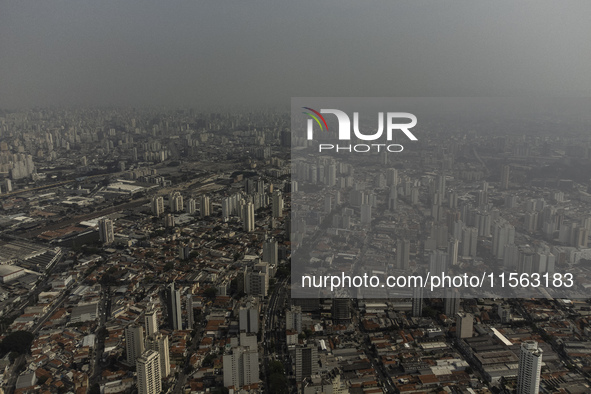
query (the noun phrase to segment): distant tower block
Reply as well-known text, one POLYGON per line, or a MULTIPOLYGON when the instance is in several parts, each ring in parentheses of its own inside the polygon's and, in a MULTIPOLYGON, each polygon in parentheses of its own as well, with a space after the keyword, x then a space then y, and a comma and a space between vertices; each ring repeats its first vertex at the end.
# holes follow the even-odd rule
POLYGON ((200 217, 203 218, 210 216, 211 212, 211 208, 210 198, 207 196, 205 196, 204 195, 200 197, 200 217))
POLYGON ((510 170, 510 166, 505 164, 502 168, 501 179, 501 188, 506 191, 509 187, 510 170))
POLYGON ((284 202, 283 199, 281 191, 277 190, 273 192, 272 199, 272 212, 273 218, 279 218, 283 217, 284 202))
POLYGON ((164 201, 163 197, 154 197, 152 200, 152 214, 157 217, 161 216, 164 212, 164 201))
POLYGON ((409 261, 410 241, 406 239, 397 239, 396 262, 396 268, 406 270, 409 268, 409 261))
POLYGON ((444 308, 445 315, 449 317, 454 316, 458 313, 460 304, 460 297, 458 289, 445 289, 444 308))
POLYGON ((243 230, 246 232, 253 232, 255 228, 254 204, 250 201, 245 204, 244 210, 243 223, 243 230))
POLYGON ((423 295, 424 291, 423 287, 419 286, 413 288, 412 311, 412 316, 415 317, 420 317, 422 316, 423 306, 423 295))

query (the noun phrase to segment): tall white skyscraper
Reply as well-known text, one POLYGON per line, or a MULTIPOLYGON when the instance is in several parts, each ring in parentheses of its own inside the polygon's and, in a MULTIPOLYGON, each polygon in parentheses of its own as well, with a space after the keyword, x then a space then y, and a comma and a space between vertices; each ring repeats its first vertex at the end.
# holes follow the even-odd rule
POLYGON ((207 196, 203 195, 201 196, 200 197, 200 217, 203 218, 210 216, 211 212, 210 211, 210 198, 207 196))
POLYGON ((493 237, 492 254, 499 259, 504 259, 504 252, 506 245, 510 245, 514 244, 515 233, 515 229, 512 225, 505 221, 496 221, 493 226, 493 237))
POLYGON ((452 237, 448 243, 448 252, 447 250, 449 261, 449 265, 452 266, 457 265, 458 263, 459 245, 459 241, 452 237))
POLYGON ((501 189, 507 190, 509 187, 510 171, 510 167, 509 165, 505 165, 502 169, 500 184, 501 182, 501 189))
POLYGON ((371 223, 372 215, 372 206, 368 203, 363 203, 361 206, 361 224, 369 224, 371 223))
POLYGON ((336 165, 333 163, 331 163, 325 166, 325 173, 324 180, 326 185, 330 187, 335 186, 336 184, 336 176, 337 172, 336 169, 336 165))
POLYGON ((169 341, 168 336, 160 334, 155 334, 147 337, 146 342, 146 350, 152 350, 157 351, 159 355, 160 365, 160 370, 162 378, 167 377, 170 373, 169 341))
POLYGON ((265 241, 263 245, 263 253, 262 260, 270 264, 277 264, 278 260, 278 245, 275 239, 272 238, 265 241))
POLYGON ((422 316, 423 304, 423 287, 419 286, 413 288, 412 311, 412 316, 415 317, 420 317, 422 316))
POLYGON ((172 214, 168 213, 164 218, 164 223, 165 227, 174 227, 175 225, 175 218, 172 214))
POLYGON ((491 220, 491 214, 488 212, 484 212, 480 211, 475 214, 475 227, 478 228, 478 236, 488 237, 490 236, 491 220))
POLYGON ((538 343, 535 341, 526 341, 521 344, 520 353, 517 387, 517 394, 539 394, 540 379, 542 363, 542 349, 538 347, 538 343))
POLYGON ((159 354, 156 350, 146 350, 137 360, 136 366, 137 372, 137 385, 139 394, 158 394, 162 391, 161 380, 161 376, 159 354))
POLYGON ((445 194, 446 188, 446 178, 445 174, 440 174, 436 176, 435 183, 435 192, 439 194, 440 198, 442 199, 445 194))
POLYGON ((409 269, 409 259, 410 241, 406 239, 397 239, 396 258, 396 268, 401 269, 409 269))
POLYGON ((253 232, 255 227, 255 223, 254 206, 252 202, 248 201, 245 205, 243 216, 243 230, 246 232, 253 232))
POLYGON ((458 313, 460 305, 460 297, 458 289, 454 289, 448 288, 450 289, 445 289, 444 294, 444 311, 446 316, 450 317, 454 316, 458 313))
POLYGON ((466 338, 471 338, 473 334, 473 316, 468 313, 458 313, 456 316, 456 334, 457 338, 461 339, 466 338))
POLYGON ((390 210, 396 210, 398 205, 397 199, 398 199, 397 191, 397 187, 393 185, 389 187, 387 203, 389 211, 390 210))
POLYGON ((448 267, 448 254, 438 249, 431 253, 430 257, 430 261, 429 268, 430 272, 436 274, 440 274, 447 271, 448 267))
POLYGON ((159 329, 157 320, 157 316, 156 311, 152 310, 150 311, 145 313, 145 324, 146 336, 150 336, 154 334, 158 333, 159 329))
POLYGON ((194 214, 196 210, 196 203, 195 199, 190 199, 187 201, 186 212, 189 214, 194 214))
POLYGON ((253 300, 248 302, 243 306, 240 307, 239 312, 239 327, 240 331, 244 331, 248 333, 258 333, 259 327, 259 314, 258 303, 253 300))
POLYGON ((227 387, 233 386, 237 389, 246 385, 250 385, 259 381, 259 368, 258 351, 249 349, 249 348, 240 346, 232 349, 230 353, 223 356, 223 378, 224 386, 227 387))
POLYGON ((170 327, 174 330, 182 330, 182 319, 180 294, 180 290, 175 290, 174 282, 167 287, 167 300, 168 318, 170 327))
POLYGON ((171 212, 182 212, 184 207, 182 195, 177 191, 169 194, 169 203, 171 212))
POLYGON ((152 207, 151 207, 153 215, 158 217, 162 215, 164 212, 164 201, 163 197, 153 197, 152 202, 152 207))
POLYGON ((110 244, 114 242, 114 234, 113 221, 107 218, 99 219, 99 235, 100 241, 104 244, 110 244))
POLYGON ((281 191, 277 190, 273 192, 272 203, 272 212, 273 218, 279 218, 283 216, 284 203, 281 191))
POLYGON ((475 257, 476 253, 478 233, 478 229, 473 227, 468 227, 462 226, 461 231, 461 243, 460 247, 459 252, 463 257, 475 257))
POLYGON ((398 183, 398 170, 394 168, 388 168, 386 174, 386 181, 388 186, 392 186, 396 187, 398 183))
POLYGON ((144 342, 143 327, 135 325, 130 325, 125 328, 126 354, 126 360, 128 365, 135 365, 137 359, 144 351, 144 342))

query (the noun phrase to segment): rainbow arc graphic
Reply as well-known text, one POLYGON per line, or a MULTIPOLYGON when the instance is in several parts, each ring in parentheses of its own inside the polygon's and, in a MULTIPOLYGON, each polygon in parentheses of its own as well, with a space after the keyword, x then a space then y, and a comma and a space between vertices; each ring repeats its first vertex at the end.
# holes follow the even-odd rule
POLYGON ((323 116, 317 111, 311 108, 307 107, 302 107, 302 108, 310 111, 313 113, 307 112, 301 112, 304 114, 311 116, 316 122, 319 126, 322 131, 325 127, 327 132, 328 131, 328 127, 326 122, 323 116), (321 122, 320 120, 322 120, 322 124, 321 122), (324 128, 323 126, 324 123, 324 128))

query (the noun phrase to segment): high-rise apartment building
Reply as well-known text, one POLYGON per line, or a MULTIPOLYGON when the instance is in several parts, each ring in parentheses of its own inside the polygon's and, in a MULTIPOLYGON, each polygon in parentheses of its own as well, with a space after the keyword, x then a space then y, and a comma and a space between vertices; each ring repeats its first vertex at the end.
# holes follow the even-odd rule
POLYGON ((152 202, 151 208, 152 212, 153 215, 158 217, 162 215, 164 212, 164 201, 163 197, 153 197, 152 202))
POLYGON ((317 350, 316 346, 312 345, 306 345, 304 346, 297 346, 295 350, 295 368, 296 382, 300 382, 304 379, 316 375, 318 372, 318 363, 317 350))
POLYGON ((245 293, 249 295, 257 296, 262 297, 266 297, 268 293, 269 283, 269 276, 268 272, 255 271, 254 270, 246 272, 245 283, 245 293))
POLYGON ((164 219, 164 226, 170 228, 175 226, 175 217, 171 214, 169 213, 168 215, 167 213, 164 219))
POLYGON ((456 335, 458 339, 471 338, 473 334, 473 316, 468 313, 458 313, 456 316, 456 335))
POLYGON ((182 195, 178 191, 174 191, 176 192, 170 193, 169 198, 170 211, 173 212, 182 212, 184 207, 182 195))
POLYGON ((168 336, 159 333, 147 337, 146 342, 146 350, 152 350, 157 351, 159 355, 161 377, 163 378, 167 377, 170 373, 169 341, 168 336))
POLYGON ((174 330, 182 330, 182 322, 181 303, 180 290, 176 290, 173 282, 167 288, 166 298, 167 302, 168 315, 168 319, 170 327, 174 330))
POLYGON ((278 242, 272 238, 265 241, 263 245, 263 253, 262 260, 270 264, 277 264, 278 260, 278 242))
POLYGON ((493 237, 492 254, 499 259, 504 259, 504 251, 506 246, 514 244, 515 234, 515 227, 503 220, 499 220, 494 222, 493 229, 493 237))
POLYGON ((459 241, 455 238, 451 238, 448 243, 448 247, 447 251, 449 262, 449 266, 454 266, 458 264, 459 246, 459 241))
POLYGON ((254 207, 253 202, 249 201, 245 204, 244 208, 243 217, 243 230, 246 232, 253 232, 255 227, 255 222, 254 207))
POLYGON ((99 235, 100 241, 104 244, 110 244, 114 242, 114 234, 113 221, 107 218, 99 219, 99 235))
POLYGON ((231 349, 230 353, 223 356, 223 381, 225 387, 232 387, 238 389, 246 385, 250 385, 259 382, 259 368, 258 351, 245 347, 240 346, 235 348, 231 349))
POLYGON ((510 170, 510 166, 509 165, 505 165, 502 169, 500 184, 501 182, 501 189, 507 190, 509 187, 510 170))
POLYGON ((259 327, 259 307, 258 303, 255 298, 252 298, 243 305, 239 307, 239 327, 240 331, 244 331, 248 333, 258 333, 259 327))
POLYGON ((207 217, 211 215, 211 205, 210 198, 207 196, 203 195, 201 196, 200 197, 200 217, 203 218, 207 217))
POLYGON ((458 289, 453 289, 445 289, 444 294, 444 312, 446 316, 450 317, 454 316, 458 313, 460 305, 460 297, 458 289))
POLYGON ((157 315, 156 311, 152 310, 145 313, 145 324, 146 336, 150 336, 159 332, 159 329, 157 319, 157 315))
POLYGON ((360 220, 361 224, 370 224, 372 219, 372 206, 368 203, 362 203, 361 205, 360 216, 361 214, 360 220))
POLYGON ((160 394, 162 389, 161 382, 161 376, 159 354, 157 351, 151 350, 146 350, 137 360, 136 366, 137 372, 137 385, 139 394, 160 394))
POLYGON ((542 349, 538 347, 538 343, 535 341, 526 341, 521 344, 518 374, 517 385, 517 394, 539 394, 541 369, 542 365, 542 349))
POLYGON ((186 212, 187 213, 191 215, 195 213, 196 211, 196 200, 194 199, 190 199, 187 201, 186 212))
POLYGON ((273 218, 279 218, 283 216, 284 203, 281 191, 277 190, 273 192, 272 201, 272 214, 273 218))
POLYGON ((424 290, 422 286, 417 286, 413 288, 412 309, 412 316, 415 317, 420 317, 422 316, 423 304, 423 294, 424 290))
POLYGON ((397 239, 396 258, 396 268, 400 269, 405 270, 409 268, 409 261, 410 241, 406 239, 397 239))
POLYGON ((126 354, 126 360, 128 365, 135 365, 137 359, 144 351, 144 342, 143 327, 135 325, 130 325, 125 328, 126 354))

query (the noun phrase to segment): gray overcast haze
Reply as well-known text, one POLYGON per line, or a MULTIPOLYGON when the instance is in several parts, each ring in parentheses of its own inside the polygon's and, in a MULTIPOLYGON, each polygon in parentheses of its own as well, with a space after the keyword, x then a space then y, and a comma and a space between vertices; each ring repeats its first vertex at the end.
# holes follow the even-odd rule
POLYGON ((188 106, 205 108, 219 105, 260 106, 277 105, 288 108, 291 96, 448 96, 565 95, 589 96, 591 92, 591 1, 349 1, 225 1, 83 0, 15 1, 3 0, 0 6, 0 108, 40 106, 188 106))

